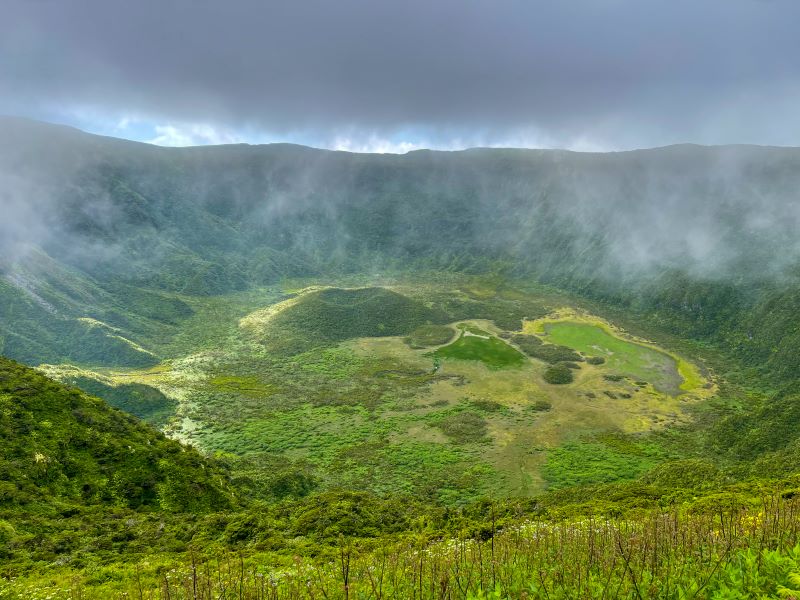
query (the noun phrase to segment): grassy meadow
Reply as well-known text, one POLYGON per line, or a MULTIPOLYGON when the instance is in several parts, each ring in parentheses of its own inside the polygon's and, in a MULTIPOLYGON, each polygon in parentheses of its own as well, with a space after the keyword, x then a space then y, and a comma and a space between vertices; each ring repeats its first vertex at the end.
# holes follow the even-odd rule
POLYGON ((429 280, 345 280, 327 283, 300 281, 237 296, 184 299, 195 311, 173 338, 154 341, 167 358, 150 369, 102 369, 43 366, 47 373, 75 383, 104 382, 107 400, 119 403, 125 385, 149 389, 171 402, 173 414, 165 418, 161 404, 151 421, 170 435, 229 461, 245 477, 268 483, 257 493, 263 498, 282 497, 282 474, 295 471, 307 479, 308 490, 358 489, 380 494, 407 493, 449 504, 464 504, 483 497, 531 496, 552 487, 636 478, 646 467, 675 454, 646 436, 671 426, 686 426, 699 397, 682 392, 676 360, 664 349, 635 343, 579 320, 548 321, 560 310, 563 299, 507 287, 496 279, 455 276, 433 285, 429 280), (553 368, 568 372, 568 383, 548 383, 553 368), (273 475, 275 460, 283 465, 280 477, 273 475))

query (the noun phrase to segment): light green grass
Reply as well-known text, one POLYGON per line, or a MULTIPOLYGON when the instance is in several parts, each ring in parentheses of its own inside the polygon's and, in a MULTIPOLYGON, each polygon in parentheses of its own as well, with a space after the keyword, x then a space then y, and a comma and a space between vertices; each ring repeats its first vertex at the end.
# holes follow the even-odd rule
POLYGON ((669 355, 658 350, 613 336, 600 327, 592 324, 565 321, 546 324, 544 328, 547 335, 547 341, 570 347, 587 355, 601 356, 606 359, 605 367, 608 372, 620 374, 652 383, 659 391, 673 395, 680 393, 683 378, 679 372, 677 361, 669 355))
POLYGON ((435 357, 441 359, 450 359, 480 361, 490 368, 497 369, 507 367, 519 366, 525 363, 526 359, 521 353, 501 340, 495 337, 477 337, 485 332, 475 333, 471 330, 472 335, 461 335, 458 340, 447 346, 440 348, 431 354, 435 357))
POLYGON ((223 375, 219 375, 209 380, 209 384, 222 391, 236 393, 246 396, 259 398, 271 395, 277 390, 276 386, 265 383, 253 376, 223 375))

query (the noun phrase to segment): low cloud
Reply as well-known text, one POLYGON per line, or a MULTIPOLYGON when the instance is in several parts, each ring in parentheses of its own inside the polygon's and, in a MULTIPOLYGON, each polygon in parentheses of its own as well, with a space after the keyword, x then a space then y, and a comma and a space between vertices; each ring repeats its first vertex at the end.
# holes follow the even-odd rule
POLYGON ((238 135, 219 129, 207 124, 175 125, 154 125, 156 136, 146 141, 152 144, 163 146, 177 147, 209 145, 233 144, 247 141, 238 135))
POLYGON ((459 0, 393 2, 305 0, 294 2, 234 0, 230 2, 77 0, 70 2, 8 0, 0 10, 0 112, 62 122, 107 134, 120 122, 128 137, 168 145, 286 141, 326 147, 397 152, 416 147, 523 146, 605 149, 648 147, 678 142, 800 145, 800 118, 795 108, 800 102, 800 4, 794 0, 684 0, 649 2, 613 0, 463 2, 459 0))

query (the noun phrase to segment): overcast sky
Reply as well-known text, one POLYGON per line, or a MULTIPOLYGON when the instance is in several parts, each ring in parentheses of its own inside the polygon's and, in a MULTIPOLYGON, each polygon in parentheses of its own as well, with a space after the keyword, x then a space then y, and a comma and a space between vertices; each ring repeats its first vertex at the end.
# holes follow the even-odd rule
POLYGON ((289 141, 324 147, 369 151, 401 151, 421 147, 448 148, 488 145, 605 150, 656 146, 679 142, 800 145, 800 0, 327 0, 0 0, 0 112, 74 125, 93 132, 169 145, 289 141))

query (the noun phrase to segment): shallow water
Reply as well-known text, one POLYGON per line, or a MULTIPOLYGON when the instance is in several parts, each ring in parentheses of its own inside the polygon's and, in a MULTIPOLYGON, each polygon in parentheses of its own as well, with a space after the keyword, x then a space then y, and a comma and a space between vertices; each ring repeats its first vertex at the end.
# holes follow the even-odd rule
POLYGON ((549 342, 566 346, 590 356, 601 356, 606 359, 607 371, 650 383, 660 392, 678 396, 683 379, 678 371, 676 360, 665 352, 611 335, 601 327, 586 323, 565 321, 545 325, 545 339, 549 342))

